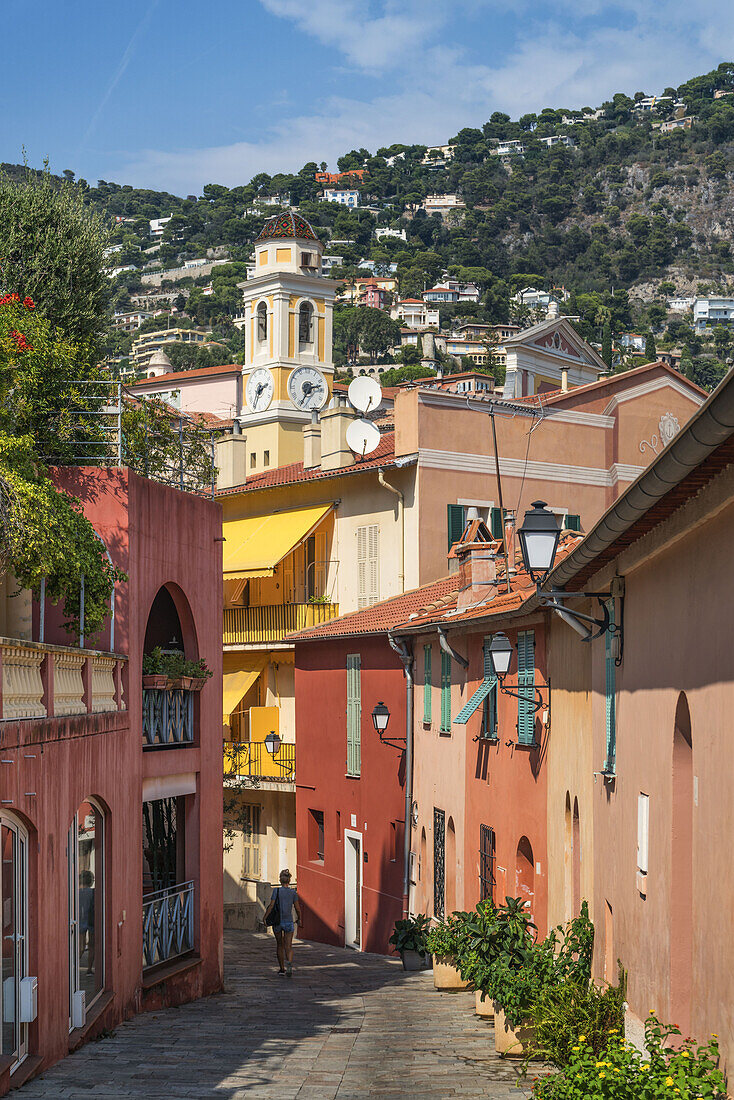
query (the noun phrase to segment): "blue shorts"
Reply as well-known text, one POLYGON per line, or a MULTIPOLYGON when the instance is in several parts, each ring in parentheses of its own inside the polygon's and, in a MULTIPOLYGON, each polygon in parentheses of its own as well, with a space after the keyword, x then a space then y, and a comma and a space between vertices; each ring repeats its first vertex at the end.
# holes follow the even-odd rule
POLYGON ((283 921, 277 926, 275 930, 281 932, 294 932, 294 921, 283 921))

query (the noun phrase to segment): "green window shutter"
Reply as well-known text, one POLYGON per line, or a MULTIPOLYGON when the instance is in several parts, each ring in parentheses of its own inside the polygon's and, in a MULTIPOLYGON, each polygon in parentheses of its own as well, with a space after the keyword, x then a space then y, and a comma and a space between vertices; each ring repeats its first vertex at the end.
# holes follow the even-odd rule
POLYGON ((431 724, 432 682, 432 645, 424 645, 424 677, 423 700, 424 706, 423 721, 427 724, 431 724))
POLYGON ((491 536, 495 539, 503 539, 503 522, 501 509, 497 507, 490 508, 490 520, 489 524, 491 536))
MULTIPOLYGON (((604 769, 607 773, 616 774, 616 668, 613 649, 613 638, 610 632, 605 633, 605 682, 606 720, 606 760, 604 769)), ((609 599, 606 604, 611 624, 615 623, 615 599, 609 599)))
POLYGON ((580 516, 575 514, 567 514, 564 519, 564 528, 570 531, 580 532, 580 516))
POLYGON ((450 732, 451 728, 451 656, 442 650, 441 653, 441 724, 440 728, 442 732, 450 732))
POLYGON ((482 730, 481 732, 483 737, 493 739, 498 736, 497 684, 495 680, 484 702, 482 730))
POLYGON ((518 703, 518 740, 519 744, 532 745, 535 740, 535 646, 534 631, 523 631, 518 633, 518 692, 520 696, 518 703))
POLYGON ((479 707, 492 693, 496 683, 489 654, 489 645, 490 639, 486 638, 484 642, 484 660, 483 679, 477 690, 467 702, 453 721, 456 724, 466 725, 469 719, 479 707))
POLYGON ((449 549, 457 542, 461 539, 465 526, 465 510, 464 506, 450 503, 447 507, 448 545, 449 549))
POLYGON ((347 774, 356 776, 360 775, 361 769, 361 658, 359 654, 348 654, 347 659, 347 774))

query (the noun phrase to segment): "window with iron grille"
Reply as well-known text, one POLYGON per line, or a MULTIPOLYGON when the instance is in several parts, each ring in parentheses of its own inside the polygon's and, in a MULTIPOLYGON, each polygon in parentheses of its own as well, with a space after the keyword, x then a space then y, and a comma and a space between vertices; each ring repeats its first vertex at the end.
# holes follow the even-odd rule
POLYGON ((495 830, 484 824, 480 824, 480 833, 479 866, 480 888, 480 900, 494 899, 494 894, 496 882, 495 873, 495 830))
POLYGON ((434 844, 434 917, 438 920, 443 920, 445 913, 445 812, 441 809, 434 808, 433 838, 434 844))

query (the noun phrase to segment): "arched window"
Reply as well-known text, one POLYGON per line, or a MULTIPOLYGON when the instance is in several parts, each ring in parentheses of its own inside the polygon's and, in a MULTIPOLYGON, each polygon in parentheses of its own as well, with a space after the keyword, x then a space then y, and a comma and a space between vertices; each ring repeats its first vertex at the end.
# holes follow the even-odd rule
POLYGON ((28 1024, 20 1022, 20 993, 21 981, 27 975, 28 957, 28 836, 20 822, 12 815, 1 813, 0 818, 0 854, 1 864, 0 887, 0 961, 2 968, 2 997, 0 1001, 0 1011, 2 1026, 0 1030, 0 1056, 11 1058, 11 1070, 26 1057, 28 1050, 28 1024))
POLYGON ((104 902, 104 815, 100 806, 90 798, 80 804, 69 829, 68 848, 70 954, 69 961, 69 1013, 70 1029, 84 1026, 86 1012, 104 988, 105 935, 104 902))
POLYGON ((671 995, 670 1018, 675 1020, 684 1035, 688 1035, 690 1027, 693 958, 693 763, 691 719, 686 695, 682 692, 678 697, 673 735, 672 766, 672 837, 670 897, 671 922, 670 981, 671 995))
POLYGON ((259 343, 263 343, 267 340, 268 330, 268 322, 267 307, 265 303, 261 302, 257 308, 257 338, 259 343))
POLYGON ((457 909, 457 876, 456 853, 456 836, 453 818, 449 817, 447 825, 446 840, 446 910, 450 913, 457 909))
POLYGON ((519 841, 516 854, 515 892, 526 903, 531 915, 534 911, 534 859, 532 847, 527 837, 523 836, 519 841))
POLYGON ((574 797, 572 830, 573 832, 573 873, 572 877, 573 895, 573 913, 574 917, 579 914, 581 905, 581 870, 580 866, 581 856, 580 825, 580 819, 578 799, 574 797))
POLYGON ((313 305, 307 301, 301 304, 299 311, 299 345, 309 345, 313 343, 313 305))

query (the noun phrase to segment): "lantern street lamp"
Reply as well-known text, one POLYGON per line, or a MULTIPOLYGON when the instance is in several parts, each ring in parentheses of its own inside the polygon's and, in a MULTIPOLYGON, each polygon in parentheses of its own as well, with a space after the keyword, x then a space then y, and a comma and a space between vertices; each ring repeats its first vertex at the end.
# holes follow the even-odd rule
POLYGON ((264 741, 266 748, 273 759, 274 759, 281 745, 281 738, 273 730, 265 737, 264 741))
POLYGON ((550 713, 550 679, 547 683, 548 701, 544 702, 540 687, 533 685, 535 697, 531 699, 528 686, 521 692, 514 691, 504 685, 505 678, 509 670, 513 652, 513 645, 503 632, 497 632, 492 638, 489 648, 490 662, 501 692, 512 697, 525 700, 533 705, 535 714, 545 706, 550 713))
POLYGON ((275 731, 271 731, 264 739, 264 743, 274 763, 282 770, 287 773, 292 773, 294 770, 294 758, 293 754, 285 754, 286 757, 285 762, 277 758, 283 743, 281 738, 275 731))
POLYGON ((372 711, 372 718, 375 730, 382 740, 382 736, 386 731, 390 717, 390 711, 383 701, 379 701, 372 711))
POLYGON ((372 712, 372 719, 374 727, 380 739, 381 743, 386 744, 399 750, 404 751, 406 747, 406 738, 402 738, 398 737, 389 739, 385 737, 390 718, 390 710, 383 701, 379 701, 374 708, 372 712))
POLYGON ((531 510, 526 511, 522 525, 517 531, 524 565, 528 574, 535 583, 541 606, 553 609, 588 642, 608 632, 615 639, 618 654, 617 663, 621 663, 622 643, 622 627, 610 617, 609 601, 624 594, 624 578, 615 578, 610 592, 567 592, 562 589, 541 590, 554 566, 561 532, 559 517, 547 509, 544 501, 534 501, 531 510), (602 617, 598 618, 571 609, 565 601, 576 598, 595 598, 599 601, 602 617))

